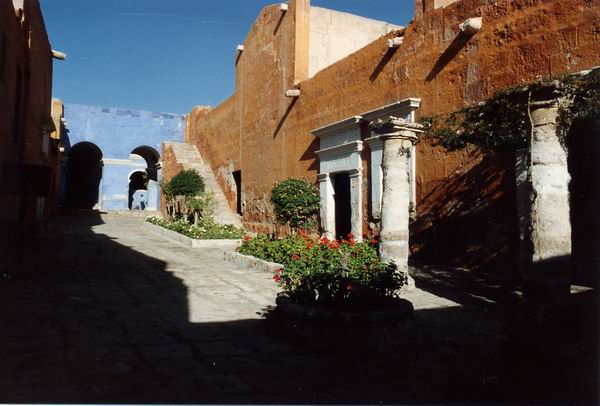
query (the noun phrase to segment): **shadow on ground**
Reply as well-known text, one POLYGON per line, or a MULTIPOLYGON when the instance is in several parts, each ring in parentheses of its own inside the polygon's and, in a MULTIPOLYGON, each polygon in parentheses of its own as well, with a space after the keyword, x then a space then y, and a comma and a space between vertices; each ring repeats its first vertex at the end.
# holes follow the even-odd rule
MULTIPOLYGON (((475 289, 478 281, 459 294, 451 294, 451 299, 462 306, 448 308, 416 310, 414 319, 398 329, 399 344, 373 355, 316 353, 267 335, 264 319, 203 323, 190 323, 186 285, 166 269, 167 263, 143 254, 92 229, 103 222, 98 215, 60 218, 29 253, 37 265, 35 275, 0 280, 0 402, 143 403, 288 403, 543 402, 597 402, 597 312, 596 299, 591 291, 573 301, 555 324, 531 323, 530 313, 515 300, 473 300, 473 295, 489 298, 485 290, 475 289)), ((415 274, 418 286, 440 295, 457 288, 456 279, 423 269, 415 274)))

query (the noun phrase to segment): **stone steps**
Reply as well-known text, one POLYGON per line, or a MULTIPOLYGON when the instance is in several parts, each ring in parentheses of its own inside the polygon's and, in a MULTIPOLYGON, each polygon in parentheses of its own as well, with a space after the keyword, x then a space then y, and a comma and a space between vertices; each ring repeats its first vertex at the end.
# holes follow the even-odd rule
POLYGON ((177 162, 186 170, 194 169, 203 178, 205 185, 205 191, 213 194, 213 201, 211 207, 215 221, 221 224, 232 224, 241 228, 242 224, 240 216, 231 210, 226 198, 211 169, 204 161, 200 155, 196 146, 190 144, 169 142, 168 145, 172 147, 177 162))

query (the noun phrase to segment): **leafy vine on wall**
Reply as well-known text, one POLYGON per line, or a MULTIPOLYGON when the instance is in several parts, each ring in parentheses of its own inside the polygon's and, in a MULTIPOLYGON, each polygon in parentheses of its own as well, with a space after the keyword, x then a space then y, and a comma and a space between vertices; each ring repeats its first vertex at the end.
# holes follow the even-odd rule
POLYGON ((547 99, 556 98, 559 108, 558 124, 563 143, 569 128, 576 122, 600 128, 600 69, 596 69, 586 74, 574 74, 537 81, 529 85, 509 88, 498 92, 484 102, 454 112, 448 115, 428 116, 420 118, 420 123, 424 125, 426 137, 432 139, 436 145, 440 145, 449 150, 463 149, 469 143, 486 149, 499 150, 512 150, 526 147, 531 131, 531 122, 529 117, 532 99, 544 93, 547 99))

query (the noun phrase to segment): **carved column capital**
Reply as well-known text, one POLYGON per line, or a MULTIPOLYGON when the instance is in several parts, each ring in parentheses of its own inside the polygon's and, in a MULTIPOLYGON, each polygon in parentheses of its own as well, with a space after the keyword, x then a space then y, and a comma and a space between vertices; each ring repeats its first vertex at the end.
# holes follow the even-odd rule
POLYGON ((386 119, 379 119, 369 124, 370 129, 375 133, 380 135, 380 137, 384 142, 388 139, 400 139, 409 141, 414 145, 418 140, 419 134, 424 132, 422 124, 408 122, 405 120, 391 116, 386 119))
POLYGON ((317 177, 318 182, 327 182, 329 179, 329 173, 321 173, 323 174, 318 174, 317 177))

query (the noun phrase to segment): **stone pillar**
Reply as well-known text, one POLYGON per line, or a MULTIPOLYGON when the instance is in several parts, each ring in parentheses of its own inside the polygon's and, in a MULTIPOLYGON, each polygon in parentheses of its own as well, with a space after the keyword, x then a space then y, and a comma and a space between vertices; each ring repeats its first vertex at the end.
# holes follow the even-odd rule
POLYGON ((147 186, 147 205, 146 210, 151 210, 153 211, 158 210, 160 198, 159 186, 158 182, 150 179, 149 178, 147 186))
POLYGON ((335 238, 335 212, 334 208, 335 206, 332 181, 331 183, 331 178, 327 172, 323 174, 318 174, 317 178, 319 183, 320 196, 321 200, 320 205, 320 214, 323 232, 322 234, 331 239, 335 238))
POLYGON ((382 260, 386 262, 394 262, 400 271, 406 272, 408 268, 409 246, 409 215, 410 205, 409 160, 412 149, 418 138, 417 133, 422 132, 420 124, 410 123, 398 119, 393 118, 371 124, 371 129, 380 135, 384 144, 383 149, 383 187, 381 217, 381 235, 380 255, 382 260))
POLYGON ((383 187, 383 179, 381 166, 383 159, 383 141, 377 136, 366 139, 365 141, 369 146, 371 153, 370 165, 371 175, 371 216, 375 219, 380 219, 381 213, 381 198, 383 187))
POLYGON ((520 233, 522 237, 520 258, 522 262, 524 289, 524 296, 526 300, 537 302, 547 302, 558 301, 570 293, 569 269, 571 250, 571 233, 569 187, 570 177, 567 165, 567 154, 560 141, 557 124, 558 112, 558 104, 556 100, 535 100, 531 106, 532 135, 529 141, 529 154, 519 154, 517 165, 518 188, 519 194, 525 192, 527 196, 518 198, 520 233), (523 183, 526 178, 525 185, 519 188, 519 182, 523 183))
POLYGON ((362 168, 349 170, 351 203, 351 231, 354 235, 357 241, 362 241, 362 172, 362 168))

